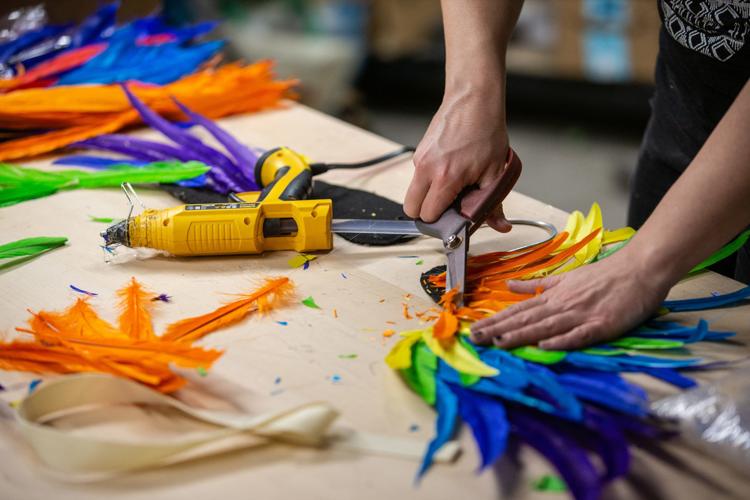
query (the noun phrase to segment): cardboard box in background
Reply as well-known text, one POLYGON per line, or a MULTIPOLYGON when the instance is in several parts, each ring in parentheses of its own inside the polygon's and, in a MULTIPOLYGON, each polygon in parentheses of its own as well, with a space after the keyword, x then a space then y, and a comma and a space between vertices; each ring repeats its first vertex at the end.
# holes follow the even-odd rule
POLYGON ((607 83, 651 83, 658 50, 658 37, 660 22, 656 2, 652 0, 552 0, 552 6, 558 27, 558 36, 552 55, 555 67, 560 76, 607 83))

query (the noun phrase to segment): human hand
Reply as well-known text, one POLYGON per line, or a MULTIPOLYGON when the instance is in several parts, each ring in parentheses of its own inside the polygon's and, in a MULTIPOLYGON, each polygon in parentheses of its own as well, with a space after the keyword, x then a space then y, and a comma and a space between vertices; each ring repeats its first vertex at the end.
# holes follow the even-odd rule
POLYGON ((536 297, 516 304, 488 318, 475 322, 471 328, 473 341, 479 344, 493 344, 504 349, 536 344, 542 349, 555 350, 571 350, 614 339, 636 327, 649 318, 663 301, 673 283, 665 272, 648 268, 627 252, 627 246, 617 253, 601 261, 581 267, 567 273, 534 280, 509 282, 510 291, 522 293, 534 293, 540 286, 544 291, 536 297))
MULTIPOLYGON (((508 141, 502 95, 498 83, 497 88, 484 91, 475 88, 447 93, 440 108, 434 117, 414 155, 415 171, 405 199, 404 210, 408 216, 433 223, 450 206, 465 187, 476 184, 480 190, 492 184, 504 167, 508 149, 508 141)), ((500 207, 485 220, 490 226, 499 231, 507 233, 511 228, 500 207)))

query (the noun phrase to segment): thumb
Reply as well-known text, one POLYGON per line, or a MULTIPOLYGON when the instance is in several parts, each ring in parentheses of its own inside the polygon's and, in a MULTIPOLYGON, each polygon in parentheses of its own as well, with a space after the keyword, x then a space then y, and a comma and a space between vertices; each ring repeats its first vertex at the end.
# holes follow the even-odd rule
POLYGON ((504 215, 503 208, 501 204, 496 210, 487 217, 486 221, 489 226, 495 230, 503 233, 507 233, 512 229, 512 225, 508 221, 504 215))
POLYGON ((550 289, 557 285, 561 279, 561 275, 556 275, 554 276, 549 276, 544 278, 520 281, 521 280, 510 280, 507 282, 509 290, 516 293, 535 293, 540 287, 542 291, 550 289))

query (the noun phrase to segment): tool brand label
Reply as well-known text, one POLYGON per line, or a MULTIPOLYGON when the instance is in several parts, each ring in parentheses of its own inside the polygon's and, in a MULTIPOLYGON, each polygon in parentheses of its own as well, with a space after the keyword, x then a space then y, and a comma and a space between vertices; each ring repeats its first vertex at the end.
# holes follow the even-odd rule
POLYGON ((189 211, 208 210, 218 210, 237 209, 252 208, 256 208, 260 205, 257 203, 216 203, 212 204, 198 204, 186 205, 185 209, 189 211))

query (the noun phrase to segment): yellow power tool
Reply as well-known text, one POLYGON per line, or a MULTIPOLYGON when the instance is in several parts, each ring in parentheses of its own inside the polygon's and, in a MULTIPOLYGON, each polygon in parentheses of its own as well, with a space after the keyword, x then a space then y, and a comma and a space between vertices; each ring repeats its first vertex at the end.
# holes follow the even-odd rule
POLYGON ((300 252, 332 249, 331 219, 332 215, 332 201, 328 199, 307 200, 311 192, 313 171, 307 158, 285 147, 279 147, 268 151, 258 159, 255 168, 256 183, 262 187, 262 191, 234 194, 232 203, 188 204, 162 210, 149 209, 115 224, 102 233, 107 247, 120 245, 158 249, 177 256, 255 254, 271 250, 294 250, 300 252))

